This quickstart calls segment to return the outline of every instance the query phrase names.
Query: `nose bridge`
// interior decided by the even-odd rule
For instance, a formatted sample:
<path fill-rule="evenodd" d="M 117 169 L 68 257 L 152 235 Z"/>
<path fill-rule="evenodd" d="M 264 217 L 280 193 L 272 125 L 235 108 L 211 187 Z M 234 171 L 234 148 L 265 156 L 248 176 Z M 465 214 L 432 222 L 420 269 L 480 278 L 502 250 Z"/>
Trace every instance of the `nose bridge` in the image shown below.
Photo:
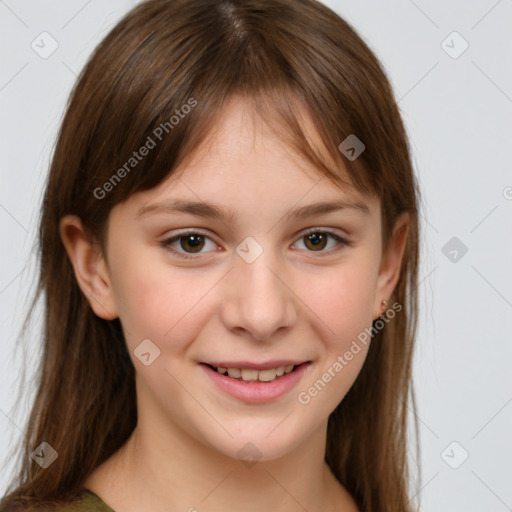
<path fill-rule="evenodd" d="M 224 301 L 224 319 L 229 329 L 242 329 L 248 331 L 257 339 L 262 340 L 270 337 L 280 328 L 292 325 L 296 318 L 296 310 L 293 294 L 283 282 L 286 278 L 286 272 L 278 256 L 269 246 L 262 243 L 258 243 L 254 238 L 248 237 L 237 247 L 233 271 L 230 278 L 227 295 Z"/>

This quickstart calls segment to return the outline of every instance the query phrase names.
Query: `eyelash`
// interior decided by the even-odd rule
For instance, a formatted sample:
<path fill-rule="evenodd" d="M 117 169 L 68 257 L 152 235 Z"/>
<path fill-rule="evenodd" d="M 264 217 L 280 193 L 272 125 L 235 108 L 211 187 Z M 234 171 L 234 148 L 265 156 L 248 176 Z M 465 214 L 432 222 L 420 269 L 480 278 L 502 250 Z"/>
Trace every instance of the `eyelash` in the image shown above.
<path fill-rule="evenodd" d="M 202 253 L 196 253 L 194 254 L 182 252 L 171 246 L 173 243 L 181 238 L 192 235 L 199 235 L 214 241 L 208 235 L 200 230 L 194 230 L 190 229 L 179 233 L 171 238 L 162 241 L 161 244 L 165 249 L 182 258 L 187 259 L 197 259 Z M 319 234 L 318 233 L 327 235 L 338 242 L 337 246 L 326 251 L 325 250 L 317 251 L 306 251 L 313 253 L 318 252 L 321 256 L 324 253 L 330 253 L 334 248 L 334 252 L 336 252 L 344 246 L 350 247 L 352 243 L 346 239 L 332 232 L 321 230 L 316 228 L 312 228 L 300 236 L 298 240 L 299 240 L 313 233 Z M 206 252 L 212 252 L 211 250 Z"/>

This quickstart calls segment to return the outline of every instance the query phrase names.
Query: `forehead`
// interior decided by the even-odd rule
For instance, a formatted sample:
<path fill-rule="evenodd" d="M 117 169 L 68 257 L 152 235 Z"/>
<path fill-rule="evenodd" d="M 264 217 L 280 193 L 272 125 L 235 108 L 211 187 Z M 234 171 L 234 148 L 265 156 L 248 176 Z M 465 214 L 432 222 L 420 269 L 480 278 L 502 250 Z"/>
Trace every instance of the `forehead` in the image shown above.
<path fill-rule="evenodd" d="M 183 211 L 206 211 L 205 204 L 214 205 L 209 211 L 210 216 L 235 218 L 241 210 L 257 212 L 264 208 L 274 213 L 295 210 L 314 202 L 342 201 L 347 205 L 355 206 L 352 212 L 363 211 L 366 205 L 369 214 L 373 214 L 378 206 L 378 198 L 361 194 L 353 186 L 336 184 L 320 170 L 295 151 L 281 138 L 272 125 L 259 115 L 256 105 L 235 97 L 226 106 L 199 146 L 182 160 L 179 166 L 158 186 L 153 189 L 135 194 L 130 203 L 136 202 L 138 216 L 155 208 L 155 203 L 161 203 L 162 209 L 172 210 L 169 204 L 178 201 L 189 203 L 190 208 L 181 206 Z M 298 114 L 304 121 L 303 127 L 309 142 L 316 150 L 326 154 L 322 141 L 312 123 L 303 112 Z M 340 173 L 350 182 L 346 169 L 340 169 Z"/>
<path fill-rule="evenodd" d="M 309 144 L 331 167 L 335 167 L 343 181 L 343 185 L 334 182 L 320 169 L 290 145 L 290 140 L 282 136 L 287 127 L 283 127 L 282 122 L 277 116 L 271 119 L 263 117 L 254 99 L 250 102 L 239 97 L 234 97 L 228 102 L 212 127 L 198 146 L 183 159 L 179 167 L 174 170 L 168 180 L 189 179 L 198 179 L 201 172 L 212 183 L 218 178 L 237 179 L 239 183 L 249 182 L 252 177 L 256 181 L 262 181 L 269 185 L 273 182 L 276 187 L 280 180 L 286 180 L 291 188 L 296 183 L 322 184 L 320 188 L 333 190 L 355 197 L 363 197 L 354 186 L 344 165 L 334 164 L 321 137 L 303 107 L 298 103 L 295 113 L 301 122 L 301 126 Z"/>
<path fill-rule="evenodd" d="M 259 106 L 257 98 L 244 99 L 239 96 L 234 96 L 227 102 L 198 147 L 188 155 L 180 167 L 187 167 L 195 160 L 202 158 L 206 155 L 210 158 L 228 159 L 237 157 L 242 159 L 249 153 L 268 154 L 275 159 L 292 159 L 300 166 L 307 168 L 313 167 L 297 151 L 292 149 L 289 142 L 284 135 L 290 129 L 277 114 L 270 115 L 268 104 L 265 108 Z M 305 111 L 303 106 L 298 102 L 294 112 L 300 122 L 309 143 L 320 153 L 326 156 L 326 149 L 313 123 Z M 339 170 L 343 173 L 347 171 L 343 169 Z"/>

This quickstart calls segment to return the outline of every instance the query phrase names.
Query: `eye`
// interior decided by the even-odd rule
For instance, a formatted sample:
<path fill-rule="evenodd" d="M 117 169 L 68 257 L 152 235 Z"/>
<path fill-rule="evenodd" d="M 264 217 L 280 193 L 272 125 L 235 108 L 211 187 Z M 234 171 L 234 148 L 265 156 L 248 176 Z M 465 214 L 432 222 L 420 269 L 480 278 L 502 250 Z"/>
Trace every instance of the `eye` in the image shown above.
<path fill-rule="evenodd" d="M 320 252 L 324 253 L 327 252 L 334 247 L 338 250 L 345 246 L 350 246 L 350 242 L 344 238 L 334 233 L 327 231 L 322 231 L 315 228 L 311 230 L 302 236 L 297 243 L 303 241 L 307 251 L 310 252 Z M 330 246 L 329 245 L 330 239 L 332 242 Z M 323 250 L 328 246 L 328 250 Z"/>
<path fill-rule="evenodd" d="M 187 258 L 194 258 L 193 254 L 199 254 L 210 251 L 201 251 L 208 245 L 207 241 L 210 241 L 211 249 L 216 250 L 218 246 L 211 238 L 204 234 L 196 231 L 188 231 L 180 233 L 177 235 L 161 242 L 161 245 L 168 250 L 180 257 Z"/>
<path fill-rule="evenodd" d="M 178 234 L 161 242 L 161 244 L 165 249 L 182 258 L 189 259 L 193 259 L 199 255 L 208 252 L 217 251 L 218 245 L 207 235 L 198 231 L 190 230 Z M 330 231 L 324 231 L 314 228 L 302 236 L 296 243 L 304 242 L 305 249 L 309 252 L 330 253 L 333 248 L 337 251 L 344 246 L 350 246 L 351 244 L 348 240 Z M 204 250 L 210 242 L 210 251 Z"/>

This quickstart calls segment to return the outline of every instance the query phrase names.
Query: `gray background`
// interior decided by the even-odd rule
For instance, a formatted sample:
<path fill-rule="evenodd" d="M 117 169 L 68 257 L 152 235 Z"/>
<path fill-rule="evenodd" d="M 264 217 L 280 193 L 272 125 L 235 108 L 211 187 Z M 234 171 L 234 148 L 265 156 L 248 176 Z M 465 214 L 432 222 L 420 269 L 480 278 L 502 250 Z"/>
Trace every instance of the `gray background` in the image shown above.
<path fill-rule="evenodd" d="M 414 161 L 424 198 L 422 206 L 422 264 L 420 274 L 421 315 L 414 372 L 418 406 L 422 460 L 422 487 L 419 494 L 424 511 L 500 512 L 512 509 L 512 436 L 512 347 L 510 331 L 512 312 L 512 178 L 510 153 L 512 109 L 512 1 L 430 1 L 395 0 L 331 1 L 324 2 L 352 23 L 381 60 L 390 76 L 410 138 Z M 0 495 L 6 486 L 10 461 L 7 451 L 21 435 L 33 389 L 27 393 L 17 412 L 13 410 L 22 359 L 27 357 L 33 366 L 36 362 L 37 324 L 28 353 L 16 351 L 16 339 L 34 280 L 36 260 L 32 252 L 40 197 L 56 135 L 70 89 L 90 53 L 107 31 L 136 2 L 124 0 L 66 0 L 51 1 L 0 0 L 0 142 L 1 146 L 0 191 L 0 326 L 1 330 L 0 387 L 0 463 L 8 463 L 0 475 Z M 46 30 L 58 44 L 56 51 L 44 60 L 30 45 L 39 45 L 38 51 L 51 49 L 52 39 L 39 35 Z"/>

